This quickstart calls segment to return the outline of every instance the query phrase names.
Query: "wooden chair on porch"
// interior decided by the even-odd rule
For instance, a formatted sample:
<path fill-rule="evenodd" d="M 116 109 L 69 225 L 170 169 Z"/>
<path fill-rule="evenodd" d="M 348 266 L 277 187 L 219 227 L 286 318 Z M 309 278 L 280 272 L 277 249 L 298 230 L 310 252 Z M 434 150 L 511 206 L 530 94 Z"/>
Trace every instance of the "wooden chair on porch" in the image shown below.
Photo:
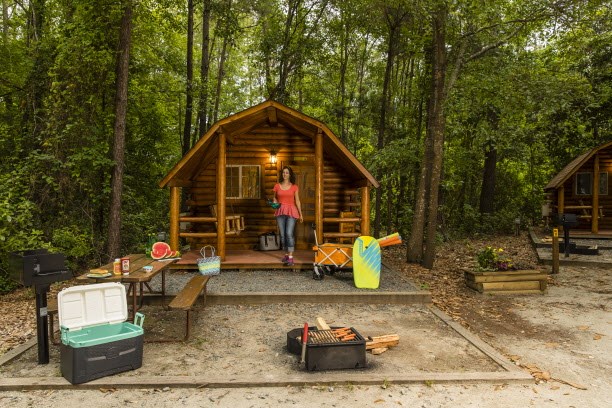
<path fill-rule="evenodd" d="M 578 218 L 589 219 L 593 218 L 592 217 L 592 206 L 585 205 L 583 201 L 584 200 L 579 200 L 579 203 L 582 208 L 582 214 L 578 214 Z M 598 211 L 598 219 L 602 219 L 604 215 L 602 206 L 599 206 Z"/>
<path fill-rule="evenodd" d="M 226 234 L 236 234 L 234 235 L 241 234 L 239 233 L 245 229 L 244 215 L 226 214 L 225 218 L 226 222 Z M 214 204 L 210 206 L 211 213 L 213 217 L 217 217 L 217 206 Z M 217 223 L 215 223 L 215 227 L 217 227 Z"/>
<path fill-rule="evenodd" d="M 352 233 L 356 232 L 356 223 L 352 222 L 341 222 L 339 225 L 339 233 Z M 355 211 L 340 211 L 340 218 L 352 218 L 356 217 Z M 339 241 L 342 244 L 346 243 L 353 244 L 355 239 L 356 238 L 340 238 Z"/>

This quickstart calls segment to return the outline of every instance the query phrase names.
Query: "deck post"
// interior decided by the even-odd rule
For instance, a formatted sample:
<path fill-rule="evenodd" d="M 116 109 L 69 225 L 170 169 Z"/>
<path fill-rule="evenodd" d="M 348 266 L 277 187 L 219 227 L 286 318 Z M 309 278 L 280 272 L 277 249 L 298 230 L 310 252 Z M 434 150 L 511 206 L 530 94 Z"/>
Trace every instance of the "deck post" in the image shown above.
<path fill-rule="evenodd" d="M 180 187 L 174 187 L 174 186 L 170 188 L 170 203 L 169 208 L 170 212 L 169 233 L 170 246 L 173 251 L 179 250 L 179 230 L 180 196 Z"/>
<path fill-rule="evenodd" d="M 370 186 L 366 186 L 361 188 L 361 222 L 360 226 L 361 230 L 361 235 L 366 235 L 366 236 L 370 234 Z"/>
<path fill-rule="evenodd" d="M 592 191 L 592 203 L 591 226 L 591 232 L 594 234 L 598 234 L 598 227 L 599 205 L 599 173 L 600 167 L 599 154 L 597 153 L 594 158 L 594 163 Z"/>
<path fill-rule="evenodd" d="M 323 190 L 324 186 L 323 180 L 324 176 L 323 159 L 323 140 L 322 129 L 319 128 L 315 140 L 315 222 L 316 228 L 315 232 L 317 235 L 317 242 L 323 243 L 323 222 L 324 204 L 323 200 L 324 194 Z"/>
<path fill-rule="evenodd" d="M 564 212 L 564 198 L 565 194 L 564 187 L 562 184 L 557 190 L 557 208 L 558 216 L 561 216 Z M 563 226 L 560 226 L 560 229 L 563 230 Z"/>
<path fill-rule="evenodd" d="M 216 182 L 217 198 L 217 254 L 224 262 L 226 254 L 226 236 L 225 232 L 226 226 L 225 218 L 226 214 L 226 134 L 221 130 L 217 132 L 218 138 L 217 176 Z"/>

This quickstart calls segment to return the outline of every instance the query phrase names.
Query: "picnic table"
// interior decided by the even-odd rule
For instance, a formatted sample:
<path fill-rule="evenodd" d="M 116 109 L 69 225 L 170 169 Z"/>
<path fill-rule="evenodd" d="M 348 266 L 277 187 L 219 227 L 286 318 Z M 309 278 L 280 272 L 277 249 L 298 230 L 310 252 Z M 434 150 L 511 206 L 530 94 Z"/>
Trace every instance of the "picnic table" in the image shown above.
<path fill-rule="evenodd" d="M 144 293 L 146 288 L 149 293 L 160 293 L 164 302 L 165 300 L 165 274 L 171 264 L 176 262 L 178 258 L 163 260 L 156 260 L 148 258 L 145 254 L 131 254 L 127 256 L 130 260 L 130 270 L 128 275 L 112 275 L 106 278 L 96 277 L 91 277 L 86 273 L 76 278 L 78 282 L 86 283 L 121 282 L 129 285 L 128 290 L 128 296 L 131 296 L 131 303 L 132 317 L 142 306 Z M 159 274 L 161 272 L 161 292 L 154 292 L 149 284 L 153 278 Z M 97 268 L 113 273 L 113 264 L 112 262 Z M 149 265 L 153 268 L 149 273 L 142 268 Z"/>

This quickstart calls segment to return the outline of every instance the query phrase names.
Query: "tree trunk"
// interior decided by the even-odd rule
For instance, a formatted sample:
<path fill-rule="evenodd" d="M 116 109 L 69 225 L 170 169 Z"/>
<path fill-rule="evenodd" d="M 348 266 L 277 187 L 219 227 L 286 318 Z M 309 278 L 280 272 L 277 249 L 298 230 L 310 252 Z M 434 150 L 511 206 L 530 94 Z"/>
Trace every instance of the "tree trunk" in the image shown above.
<path fill-rule="evenodd" d="M 207 119 L 207 106 L 209 93 L 208 92 L 208 80 L 210 65 L 210 56 L 209 52 L 210 38 L 210 27 L 211 5 L 211 0 L 204 0 L 203 8 L 202 27 L 202 52 L 200 74 L 200 80 L 201 84 L 198 107 L 198 123 L 196 137 L 198 139 L 208 130 Z"/>
<path fill-rule="evenodd" d="M 497 152 L 495 145 L 491 142 L 488 142 L 485 152 L 485 158 L 481 191 L 480 198 L 480 213 L 494 213 L 494 195 L 496 180 L 496 174 Z"/>
<path fill-rule="evenodd" d="M 224 37 L 221 54 L 219 58 L 219 62 L 217 79 L 215 99 L 213 114 L 213 123 L 216 123 L 218 119 L 218 114 L 223 77 L 225 72 L 224 67 L 227 56 L 227 49 L 229 41 L 228 36 Z"/>
<path fill-rule="evenodd" d="M 122 16 L 116 64 L 116 83 L 114 133 L 113 154 L 114 167 L 111 182 L 111 200 L 109 213 L 108 242 L 108 255 L 110 259 L 120 256 L 121 240 L 121 206 L 123 184 L 127 108 L 130 48 L 131 44 L 131 27 L 132 7 L 131 0 L 125 2 L 125 8 Z"/>
<path fill-rule="evenodd" d="M 432 161 L 433 145 L 432 139 L 428 133 L 425 140 L 424 154 L 419 173 L 419 181 L 416 195 L 412 226 L 408 242 L 407 253 L 407 262 L 420 263 L 423 258 L 423 248 L 426 219 L 426 205 L 429 193 L 430 165 Z M 427 103 L 430 105 L 431 101 Z"/>
<path fill-rule="evenodd" d="M 393 194 L 393 178 L 389 177 L 387 184 L 387 206 L 386 213 L 387 211 L 386 218 L 386 235 L 390 235 L 392 227 L 392 218 L 393 198 L 392 200 Z"/>
<path fill-rule="evenodd" d="M 408 262 L 421 263 L 423 258 L 426 218 L 426 212 L 429 193 L 429 182 L 431 169 L 431 165 L 433 158 L 433 143 L 430 132 L 432 119 L 429 115 L 426 119 L 424 145 L 424 153 L 419 169 L 415 169 L 415 175 L 418 174 L 418 187 L 415 193 L 412 225 L 408 242 L 406 258 Z M 417 134 L 419 138 L 423 131 L 423 111 L 424 97 L 420 99 L 417 127 Z M 433 59 L 432 50 L 428 45 L 425 50 L 427 70 L 433 70 L 431 67 Z M 431 93 L 427 100 L 427 113 L 433 110 L 434 97 Z M 429 81 L 433 82 L 433 77 Z M 433 90 L 433 84 L 431 86 Z"/>
<path fill-rule="evenodd" d="M 291 56 L 291 38 L 294 32 L 294 24 L 298 24 L 296 21 L 302 1 L 298 0 L 299 1 L 289 1 L 288 3 L 285 25 L 285 29 L 283 35 L 283 41 L 280 52 L 279 70 L 278 77 L 278 81 L 272 94 L 271 98 L 277 100 L 282 103 L 286 103 L 287 96 L 287 80 L 292 69 L 293 63 Z"/>
<path fill-rule="evenodd" d="M 399 39 L 399 24 L 389 23 L 389 40 L 387 52 L 387 59 L 382 91 L 380 115 L 379 119 L 377 143 L 377 150 L 380 151 L 384 148 L 385 144 L 386 118 L 389 109 L 390 87 L 391 77 L 394 61 L 396 44 Z M 382 188 L 376 189 L 375 215 L 374 228 L 374 237 L 380 237 L 381 227 L 381 215 L 382 193 Z M 382 180 L 383 174 L 383 170 L 378 168 L 377 175 L 378 180 Z"/>
<path fill-rule="evenodd" d="M 338 108 L 338 112 L 340 131 L 340 139 L 345 145 L 347 144 L 346 119 L 346 74 L 348 65 L 349 53 L 349 24 L 343 14 L 344 26 L 342 34 L 341 42 L 340 65 L 340 84 L 339 88 L 340 96 L 340 105 Z"/>
<path fill-rule="evenodd" d="M 48 65 L 45 61 L 44 54 L 40 45 L 42 40 L 44 23 L 45 19 L 46 4 L 45 0 L 32 0 L 29 5 L 27 17 L 27 44 L 29 51 L 33 56 L 34 61 L 32 69 L 26 82 L 28 91 L 26 96 L 27 100 L 23 110 L 22 121 L 22 127 L 30 136 L 31 144 L 28 148 L 32 150 L 36 149 L 40 147 L 40 134 L 43 124 L 42 113 L 44 96 L 45 94 Z"/>
<path fill-rule="evenodd" d="M 494 213 L 494 198 L 496 179 L 497 149 L 494 141 L 490 140 L 486 143 L 485 150 L 485 159 L 483 173 L 482 185 L 480 199 L 480 213 Z M 499 111 L 493 106 L 488 106 L 487 117 L 491 130 L 495 134 L 499 130 Z"/>
<path fill-rule="evenodd" d="M 186 68 L 186 102 L 183 133 L 182 142 L 182 152 L 183 156 L 191 149 L 191 131 L 193 111 L 193 43 L 194 9 L 193 0 L 188 0 L 188 16 L 187 39 Z"/>
<path fill-rule="evenodd" d="M 433 15 L 433 84 L 432 95 L 434 99 L 434 103 L 430 105 L 433 109 L 430 113 L 432 120 L 431 137 L 433 141 L 433 159 L 431 170 L 430 190 L 429 195 L 427 232 L 423 262 L 423 266 L 429 269 L 433 268 L 435 258 L 436 240 L 436 235 L 438 223 L 438 210 L 439 188 L 441 179 L 443 159 L 443 148 L 445 125 L 444 107 L 445 99 L 445 87 L 446 65 L 445 30 L 446 8 L 440 5 Z"/>
<path fill-rule="evenodd" d="M 3 29 L 3 44 L 8 47 L 8 33 L 9 29 L 8 20 L 8 1 L 6 0 L 2 0 L 2 7 L 3 25 L 2 23 Z"/>

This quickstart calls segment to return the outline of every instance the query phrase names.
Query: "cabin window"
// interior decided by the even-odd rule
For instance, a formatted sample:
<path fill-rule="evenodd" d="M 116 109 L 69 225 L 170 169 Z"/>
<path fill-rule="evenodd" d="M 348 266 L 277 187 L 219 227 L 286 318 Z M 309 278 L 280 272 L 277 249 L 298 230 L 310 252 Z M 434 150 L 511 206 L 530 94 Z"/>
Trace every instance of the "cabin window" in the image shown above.
<path fill-rule="evenodd" d="M 592 173 L 586 172 L 576 173 L 576 180 L 575 187 L 576 185 L 575 195 L 592 195 Z M 599 172 L 599 195 L 608 195 L 608 172 Z"/>
<path fill-rule="evenodd" d="M 260 166 L 256 165 L 231 165 L 226 167 L 226 198 L 235 198 L 258 199 L 260 198 Z"/>
<path fill-rule="evenodd" d="M 599 194 L 602 195 L 608 195 L 608 173 L 606 172 L 600 172 L 599 175 Z"/>

